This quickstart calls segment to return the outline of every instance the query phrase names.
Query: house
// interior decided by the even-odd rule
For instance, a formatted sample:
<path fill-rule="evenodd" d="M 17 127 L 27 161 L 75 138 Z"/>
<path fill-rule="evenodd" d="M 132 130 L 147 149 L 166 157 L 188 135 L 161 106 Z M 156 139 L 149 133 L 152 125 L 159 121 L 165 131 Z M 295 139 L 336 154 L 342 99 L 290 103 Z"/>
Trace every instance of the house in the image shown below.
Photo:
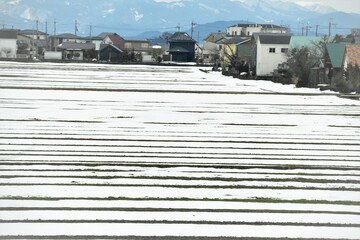
<path fill-rule="evenodd" d="M 17 37 L 18 31 L 16 30 L 11 30 L 3 29 L 1 30 L 0 31 L 0 58 L 16 58 L 17 48 Z"/>
<path fill-rule="evenodd" d="M 124 51 L 119 48 L 115 45 L 109 44 L 102 44 L 100 48 L 99 55 L 99 60 L 102 61 L 113 62 L 117 63 L 123 61 L 123 53 Z"/>
<path fill-rule="evenodd" d="M 46 40 L 48 38 L 48 34 L 43 32 L 32 29 L 27 29 L 19 31 L 19 34 L 24 35 L 31 38 L 35 40 L 37 39 L 38 40 Z"/>
<path fill-rule="evenodd" d="M 95 51 L 99 51 L 100 50 L 100 46 L 103 42 L 104 38 L 102 38 L 98 36 L 90 36 L 83 38 L 84 39 L 86 43 L 91 43 L 95 45 Z"/>
<path fill-rule="evenodd" d="M 67 60 L 72 60 L 81 61 L 85 59 L 83 58 L 87 58 L 89 60 L 90 60 L 96 56 L 90 54 L 92 53 L 90 52 L 95 51 L 95 45 L 90 43 L 86 43 L 66 42 L 62 42 L 57 48 L 58 51 L 62 51 L 63 53 L 63 57 Z"/>
<path fill-rule="evenodd" d="M 220 49 L 221 45 L 219 42 L 220 40 L 225 38 L 227 36 L 226 33 L 220 32 L 215 32 L 217 33 L 212 33 L 204 39 L 203 44 L 203 55 L 204 63 L 215 63 L 219 64 L 220 54 Z"/>
<path fill-rule="evenodd" d="M 63 33 L 65 34 L 60 34 L 48 37 L 50 38 L 50 50 L 52 51 L 56 50 L 57 46 L 65 42 L 80 43 L 86 43 L 86 41 L 80 37 L 75 35 L 71 33 Z"/>
<path fill-rule="evenodd" d="M 102 43 L 104 44 L 113 45 L 122 50 L 122 52 L 125 48 L 125 41 L 122 37 L 115 33 L 111 34 L 110 34 L 105 37 Z"/>
<path fill-rule="evenodd" d="M 133 55 L 135 59 L 129 59 L 131 60 L 135 60 L 138 62 L 152 62 L 153 49 L 150 46 L 150 42 L 146 40 L 125 40 L 125 50 L 128 54 Z"/>
<path fill-rule="evenodd" d="M 49 44 L 50 46 L 49 36 L 47 33 L 32 29 L 27 29 L 19 31 L 19 34 L 30 38 L 33 39 L 33 53 L 34 57 L 38 57 L 38 56 L 43 54 L 45 50 L 50 48 Z"/>
<path fill-rule="evenodd" d="M 288 33 L 288 29 L 284 27 L 276 25 L 270 24 L 239 24 L 228 27 L 226 33 L 230 36 L 243 36 L 243 37 L 247 36 L 251 36 L 255 33 L 280 33 L 278 34 L 284 33 Z"/>
<path fill-rule="evenodd" d="M 328 43 L 327 45 L 326 43 L 325 60 L 325 67 L 327 74 L 327 75 L 330 85 L 335 79 L 342 78 L 343 70 L 343 63 L 345 52 L 346 45 L 338 43 Z"/>
<path fill-rule="evenodd" d="M 197 61 L 203 61 L 203 49 L 197 42 L 195 45 L 195 57 Z"/>
<path fill-rule="evenodd" d="M 290 45 L 291 35 L 289 34 L 260 33 L 259 33 L 254 33 L 252 39 L 252 61 L 251 65 L 256 76 L 272 76 L 274 72 L 278 67 L 278 66 L 286 61 L 286 56 Z"/>
<path fill-rule="evenodd" d="M 32 57 L 33 54 L 34 40 L 33 38 L 25 35 L 19 34 L 17 36 L 17 58 L 28 58 Z"/>
<path fill-rule="evenodd" d="M 231 71 L 237 73 L 244 72 L 248 72 L 249 64 L 251 57 L 251 38 L 245 37 L 232 37 L 225 40 L 221 42 L 221 51 L 220 56 L 222 68 L 237 68 L 235 69 L 231 69 Z M 247 66 L 246 69 L 243 69 L 243 66 Z"/>
<path fill-rule="evenodd" d="M 343 61 L 343 67 L 345 71 L 351 63 L 352 66 L 356 66 L 356 65 L 360 67 L 360 45 L 346 45 L 345 47 L 345 51 Z"/>
<path fill-rule="evenodd" d="M 168 41 L 170 46 L 169 47 L 169 52 L 171 56 L 172 61 L 179 62 L 194 62 L 195 60 L 195 45 L 196 41 L 190 37 L 187 33 L 183 32 L 176 32 L 170 37 Z"/>

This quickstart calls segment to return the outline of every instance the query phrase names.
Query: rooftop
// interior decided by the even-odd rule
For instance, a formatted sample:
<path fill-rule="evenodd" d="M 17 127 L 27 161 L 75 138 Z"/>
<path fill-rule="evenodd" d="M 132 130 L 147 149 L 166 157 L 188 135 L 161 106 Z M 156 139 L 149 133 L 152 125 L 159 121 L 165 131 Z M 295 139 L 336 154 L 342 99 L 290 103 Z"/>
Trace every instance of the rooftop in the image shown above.
<path fill-rule="evenodd" d="M 268 29 L 277 28 L 285 28 L 277 25 L 271 24 L 257 24 L 253 23 L 251 24 L 237 24 L 230 27 L 240 27 L 244 28 L 253 27 L 259 27 Z"/>
<path fill-rule="evenodd" d="M 210 42 L 216 43 L 218 41 L 223 38 L 227 36 L 227 34 L 222 32 L 215 32 L 217 33 L 212 33 L 205 38 L 205 41 Z"/>
<path fill-rule="evenodd" d="M 254 33 L 254 35 L 253 35 L 256 40 L 259 39 L 261 44 L 290 44 L 291 36 L 291 34 L 267 33 Z"/>
<path fill-rule="evenodd" d="M 95 45 L 91 43 L 80 43 L 68 42 L 64 42 L 58 46 L 58 48 L 70 50 L 87 50 L 94 49 L 95 47 Z"/>
<path fill-rule="evenodd" d="M 185 32 L 177 32 L 175 33 L 170 37 L 169 42 L 176 42 L 180 41 L 189 42 L 197 42 L 192 38 Z"/>
<path fill-rule="evenodd" d="M 239 44 L 250 41 L 250 38 L 246 37 L 232 37 L 228 39 L 223 42 L 223 44 Z"/>
<path fill-rule="evenodd" d="M 52 36 L 53 38 L 57 38 L 72 39 L 80 39 L 82 38 L 71 33 L 63 33 L 65 34 L 61 34 Z"/>
<path fill-rule="evenodd" d="M 332 66 L 335 68 L 340 68 L 342 67 L 343 59 L 345 52 L 345 46 L 344 44 L 334 43 L 329 43 L 331 44 L 326 44 L 326 48 L 330 58 Z"/>
<path fill-rule="evenodd" d="M 27 29 L 19 31 L 19 34 L 28 35 L 49 35 L 44 32 L 39 31 L 32 29 Z"/>
<path fill-rule="evenodd" d="M 123 44 L 124 39 L 120 36 L 117 34 L 115 33 L 111 35 L 107 35 L 107 36 L 111 41 L 113 44 L 118 45 L 119 45 L 119 46 Z"/>
<path fill-rule="evenodd" d="M 17 34 L 18 34 L 17 30 L 6 30 L 2 29 L 4 30 L 0 30 L 0 39 L 17 39 Z"/>

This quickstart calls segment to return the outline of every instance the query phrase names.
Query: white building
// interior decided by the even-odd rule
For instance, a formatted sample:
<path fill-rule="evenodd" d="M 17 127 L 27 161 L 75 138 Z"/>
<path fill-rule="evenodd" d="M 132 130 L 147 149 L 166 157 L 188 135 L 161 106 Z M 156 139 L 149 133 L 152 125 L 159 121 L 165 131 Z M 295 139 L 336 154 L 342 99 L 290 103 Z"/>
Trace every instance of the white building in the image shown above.
<path fill-rule="evenodd" d="M 24 29 L 26 30 L 22 30 L 18 33 L 20 34 L 31 38 L 35 40 L 37 39 L 38 40 L 46 40 L 48 36 L 49 35 L 43 32 L 32 29 Z"/>
<path fill-rule="evenodd" d="M 6 30 L 2 29 L 4 30 L 0 30 L 0 58 L 16 58 L 17 48 L 17 37 L 18 31 L 16 30 Z"/>
<path fill-rule="evenodd" d="M 254 46 L 253 53 L 253 64 L 256 68 L 256 76 L 271 76 L 278 67 L 278 66 L 286 61 L 286 56 L 290 45 L 291 35 L 289 34 L 274 34 L 258 33 L 253 34 L 253 42 Z"/>
<path fill-rule="evenodd" d="M 227 28 L 227 35 L 232 36 L 240 36 L 244 37 L 247 36 L 251 36 L 255 33 L 287 33 L 288 29 L 287 28 L 271 24 L 236 24 L 238 25 L 234 25 Z"/>

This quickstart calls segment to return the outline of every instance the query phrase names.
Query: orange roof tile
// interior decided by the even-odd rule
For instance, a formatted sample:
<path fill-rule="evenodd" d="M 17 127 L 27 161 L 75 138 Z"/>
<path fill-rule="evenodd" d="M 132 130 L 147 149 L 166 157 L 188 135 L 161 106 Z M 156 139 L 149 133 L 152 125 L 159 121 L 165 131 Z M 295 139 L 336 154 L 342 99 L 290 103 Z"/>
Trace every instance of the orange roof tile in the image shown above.
<path fill-rule="evenodd" d="M 349 64 L 355 65 L 356 63 L 359 67 L 360 65 L 360 45 L 347 45 L 346 48 L 346 53 L 345 53 Z"/>

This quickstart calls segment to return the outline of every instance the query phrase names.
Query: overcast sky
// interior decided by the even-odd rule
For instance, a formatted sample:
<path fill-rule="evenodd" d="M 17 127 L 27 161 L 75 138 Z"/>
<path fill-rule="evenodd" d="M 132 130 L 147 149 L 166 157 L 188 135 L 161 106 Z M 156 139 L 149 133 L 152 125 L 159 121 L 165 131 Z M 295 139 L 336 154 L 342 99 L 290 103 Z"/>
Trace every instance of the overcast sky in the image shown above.
<path fill-rule="evenodd" d="M 304 4 L 313 2 L 317 2 L 322 3 L 326 5 L 328 5 L 336 9 L 336 10 L 343 11 L 347 12 L 360 13 L 360 0 L 285 0 L 299 3 Z"/>

